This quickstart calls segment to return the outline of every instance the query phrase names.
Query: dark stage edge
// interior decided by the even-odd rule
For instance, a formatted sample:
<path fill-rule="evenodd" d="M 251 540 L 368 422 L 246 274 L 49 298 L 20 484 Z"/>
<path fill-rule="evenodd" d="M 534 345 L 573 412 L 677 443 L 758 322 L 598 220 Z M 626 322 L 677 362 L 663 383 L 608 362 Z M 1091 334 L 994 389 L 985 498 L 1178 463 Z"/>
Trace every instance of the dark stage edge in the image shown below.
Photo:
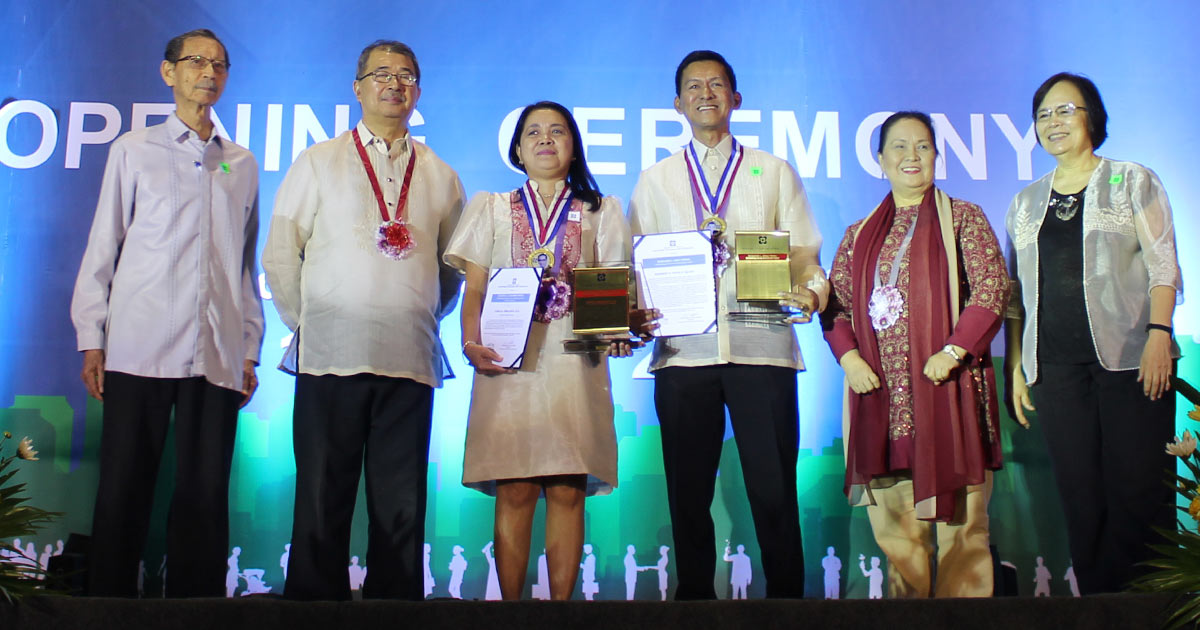
<path fill-rule="evenodd" d="M 651 628 L 756 628 L 871 628 L 884 630 L 946 628 L 970 630 L 1048 628 L 1161 628 L 1178 596 L 1170 594 L 1118 594 L 1076 598 L 1012 598 L 940 600 L 769 600 L 697 602 L 485 602 L 442 600 L 423 602 L 370 601 L 366 602 L 291 602 L 276 598 L 173 600 L 131 600 L 63 597 L 28 599 L 15 606 L 0 602 L 0 630 L 87 630 L 168 628 L 178 630 L 204 629 L 309 630 L 396 628 L 455 628 L 461 630 L 523 628 L 565 628 L 569 630 Z"/>

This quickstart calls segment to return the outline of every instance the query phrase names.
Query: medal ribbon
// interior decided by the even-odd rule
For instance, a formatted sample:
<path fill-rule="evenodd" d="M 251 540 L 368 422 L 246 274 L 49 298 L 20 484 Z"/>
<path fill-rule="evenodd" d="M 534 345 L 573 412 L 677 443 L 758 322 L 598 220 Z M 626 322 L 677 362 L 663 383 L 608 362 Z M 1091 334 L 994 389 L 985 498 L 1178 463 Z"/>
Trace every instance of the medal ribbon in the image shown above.
<path fill-rule="evenodd" d="M 895 286 L 898 279 L 900 264 L 912 241 L 918 217 L 914 216 L 913 220 L 908 229 L 902 242 L 893 259 L 892 265 L 889 272 L 889 278 L 887 286 Z M 874 274 L 874 288 L 880 287 L 880 271 L 881 265 L 877 259 Z"/>
<path fill-rule="evenodd" d="M 692 191 L 697 229 L 701 227 L 707 214 L 715 215 L 723 220 L 727 211 L 731 194 L 732 184 L 739 170 L 744 157 L 744 147 L 738 144 L 735 138 L 731 138 L 731 145 L 733 154 L 727 163 L 715 191 L 711 192 L 693 143 L 689 142 L 686 148 L 685 155 Z"/>
<path fill-rule="evenodd" d="M 390 222 L 388 210 L 379 181 L 370 162 L 364 145 L 356 128 L 351 131 L 358 153 L 372 187 L 373 192 L 378 204 L 383 223 Z M 415 150 L 413 150 L 404 174 L 400 193 L 395 214 L 397 221 L 403 222 L 401 217 L 405 210 L 416 159 Z"/>
<path fill-rule="evenodd" d="M 569 214 L 569 209 L 573 200 L 573 194 L 570 194 L 570 187 L 565 184 L 544 222 L 541 214 L 533 212 L 533 205 L 538 204 L 538 195 L 533 192 L 532 182 L 528 181 L 521 191 L 521 199 L 535 242 L 535 249 L 542 249 L 551 240 L 555 240 L 554 261 L 551 271 L 556 274 L 562 259 L 563 240 L 560 236 L 563 227 Z M 536 228 L 534 220 L 535 213 L 537 217 Z"/>

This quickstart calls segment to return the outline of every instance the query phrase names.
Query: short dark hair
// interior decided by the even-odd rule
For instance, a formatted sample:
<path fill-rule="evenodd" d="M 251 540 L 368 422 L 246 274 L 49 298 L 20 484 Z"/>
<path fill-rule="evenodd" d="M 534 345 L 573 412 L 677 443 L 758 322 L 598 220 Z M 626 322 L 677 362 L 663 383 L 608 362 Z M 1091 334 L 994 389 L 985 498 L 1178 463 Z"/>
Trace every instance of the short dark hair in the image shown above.
<path fill-rule="evenodd" d="M 676 95 L 679 96 L 681 92 L 681 82 L 683 73 L 687 67 L 693 63 L 705 61 L 713 61 L 719 63 L 723 68 L 726 74 L 730 84 L 731 91 L 736 93 L 737 89 L 736 76 L 731 66 L 722 55 L 710 50 L 697 50 L 691 52 L 685 56 L 678 66 L 675 75 L 675 87 Z"/>
<path fill-rule="evenodd" d="M 356 79 L 362 76 L 367 72 L 366 65 L 372 52 L 378 49 L 382 49 L 386 52 L 390 52 L 407 56 L 411 60 L 413 67 L 413 71 L 419 86 L 421 77 L 421 72 L 417 58 L 411 47 L 401 42 L 394 40 L 387 40 L 379 39 L 366 46 L 362 51 L 358 59 L 357 66 Z"/>
<path fill-rule="evenodd" d="M 221 47 L 225 55 L 225 60 L 227 67 L 231 65 L 227 48 L 224 44 L 211 30 L 202 28 L 189 31 L 176 36 L 167 43 L 164 53 L 164 60 L 173 63 L 177 62 L 181 54 L 185 41 L 191 38 L 206 38 L 216 41 Z"/>
<path fill-rule="evenodd" d="M 1107 113 L 1098 90 L 1093 81 L 1084 76 L 1066 72 L 1060 72 L 1046 79 L 1035 92 L 1032 103 L 1031 116 L 1036 121 L 1038 109 L 1047 94 L 1057 83 L 1065 81 L 1070 83 L 1077 88 L 1083 97 L 1087 115 L 1087 128 L 1093 149 L 1100 147 L 1107 138 Z M 1040 133 L 1038 139 L 1040 144 Z"/>
<path fill-rule="evenodd" d="M 532 112 L 540 110 L 551 110 L 560 114 L 567 123 L 572 136 L 573 158 L 569 166 L 566 182 L 576 197 L 590 204 L 590 210 L 594 211 L 599 209 L 602 199 L 602 195 L 594 178 L 587 167 L 584 149 L 580 132 L 577 124 L 570 111 L 563 105 L 550 101 L 541 101 L 525 107 L 517 119 L 509 149 L 509 162 L 524 173 L 526 168 L 520 162 L 517 151 L 527 118 Z"/>
<path fill-rule="evenodd" d="M 923 112 L 909 110 L 897 112 L 889 116 L 883 123 L 880 128 L 877 153 L 882 154 L 884 149 L 886 136 L 893 125 L 904 119 L 912 119 L 922 123 L 926 127 L 930 134 L 930 138 L 934 145 L 935 156 L 937 152 L 937 143 L 936 134 L 931 117 L 927 114 Z"/>

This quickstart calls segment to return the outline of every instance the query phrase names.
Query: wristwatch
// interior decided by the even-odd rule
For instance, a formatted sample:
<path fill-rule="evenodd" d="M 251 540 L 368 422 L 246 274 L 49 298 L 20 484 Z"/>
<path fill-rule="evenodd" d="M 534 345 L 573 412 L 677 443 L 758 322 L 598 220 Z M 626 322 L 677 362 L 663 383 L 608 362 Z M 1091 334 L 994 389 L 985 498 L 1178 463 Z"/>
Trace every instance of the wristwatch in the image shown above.
<path fill-rule="evenodd" d="M 963 358 L 955 349 L 951 344 L 946 344 L 940 351 L 947 354 L 953 358 L 956 362 L 961 363 L 963 362 Z"/>

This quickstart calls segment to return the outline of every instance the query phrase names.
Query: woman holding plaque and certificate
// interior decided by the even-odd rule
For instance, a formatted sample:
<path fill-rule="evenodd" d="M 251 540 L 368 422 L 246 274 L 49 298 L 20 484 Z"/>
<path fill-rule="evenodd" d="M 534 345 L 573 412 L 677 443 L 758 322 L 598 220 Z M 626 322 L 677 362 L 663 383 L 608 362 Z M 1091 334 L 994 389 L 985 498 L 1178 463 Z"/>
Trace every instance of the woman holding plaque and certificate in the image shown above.
<path fill-rule="evenodd" d="M 1161 445 L 1172 440 L 1175 426 L 1175 398 L 1169 380 L 1180 352 L 1171 330 L 1176 297 L 1182 294 L 1183 284 L 1177 255 L 1172 210 L 1165 190 L 1156 173 L 1138 163 L 1101 158 L 1094 152 L 1107 139 L 1107 113 L 1095 83 L 1079 75 L 1060 73 L 1045 80 L 1032 96 L 1031 113 L 1040 145 L 1056 162 L 1056 168 L 1018 193 L 1008 209 L 1009 263 L 1015 290 L 1007 321 L 1006 371 L 1014 416 L 1025 427 L 1036 402 L 1041 429 L 1048 447 L 1066 521 L 1069 547 L 1081 594 L 1122 591 L 1130 581 L 1148 570 L 1138 565 L 1156 555 L 1147 545 L 1161 540 L 1155 529 L 1173 530 L 1176 522 L 1174 492 L 1163 480 L 1163 470 L 1174 470 L 1174 457 L 1165 453 Z"/>
<path fill-rule="evenodd" d="M 987 511 L 992 471 L 1001 467 L 996 388 L 989 347 L 1000 326 L 1009 293 L 1003 254 L 984 213 L 977 205 L 951 198 L 933 185 L 936 144 L 931 118 L 919 112 L 898 112 L 881 125 L 878 158 L 892 190 L 867 217 L 849 226 L 837 252 L 830 279 L 834 291 L 822 319 L 826 340 L 843 367 L 849 390 L 846 405 L 846 492 L 853 504 L 866 504 L 875 539 L 888 558 L 889 597 L 991 596 L 993 587 Z M 936 584 L 931 576 L 936 535 Z"/>
<path fill-rule="evenodd" d="M 510 163 L 528 173 L 528 180 L 513 192 L 477 194 L 468 204 L 444 260 L 467 273 L 462 309 L 463 352 L 475 371 L 467 431 L 463 483 L 495 497 L 495 556 L 502 597 L 509 600 L 521 598 L 528 565 L 532 520 L 539 495 L 546 496 L 546 547 L 552 599 L 569 599 L 575 586 L 583 544 L 585 495 L 609 493 L 617 483 L 617 458 L 609 375 L 605 357 L 599 354 L 567 354 L 561 342 L 572 337 L 571 280 L 574 267 L 629 261 L 630 233 L 618 199 L 602 197 L 587 167 L 578 127 L 568 110 L 555 102 L 540 102 L 526 107 L 518 119 L 509 150 Z M 520 368 L 508 369 L 497 364 L 502 356 L 480 342 L 480 319 L 493 270 L 531 266 L 541 269 L 541 284 Z M 629 356 L 629 344 L 613 343 L 609 355 Z"/>

